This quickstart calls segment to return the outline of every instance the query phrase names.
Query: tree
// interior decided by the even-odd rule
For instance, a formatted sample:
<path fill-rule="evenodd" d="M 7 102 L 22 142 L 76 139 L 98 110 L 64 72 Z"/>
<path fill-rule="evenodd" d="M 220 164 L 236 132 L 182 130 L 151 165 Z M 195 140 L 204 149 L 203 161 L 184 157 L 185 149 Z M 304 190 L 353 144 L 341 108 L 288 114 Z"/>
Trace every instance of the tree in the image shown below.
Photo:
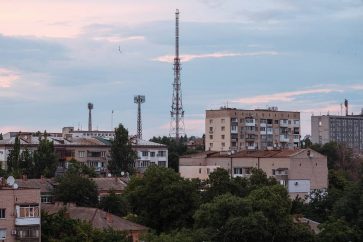
<path fill-rule="evenodd" d="M 61 201 L 65 203 L 73 202 L 80 206 L 89 206 L 93 207 L 97 206 L 98 202 L 98 194 L 97 187 L 94 181 L 93 181 L 88 178 L 80 176 L 77 174 L 70 173 L 66 173 L 64 176 L 59 178 L 59 185 L 55 186 L 54 193 L 56 201 Z"/>
<path fill-rule="evenodd" d="M 7 170 L 9 174 L 11 174 L 16 177 L 20 177 L 21 174 L 20 169 L 20 140 L 18 136 L 16 136 L 14 142 L 13 148 L 10 152 L 7 158 Z"/>
<path fill-rule="evenodd" d="M 354 226 L 353 227 L 347 224 L 344 220 L 338 219 L 336 220 L 331 220 L 327 222 L 320 225 L 319 227 L 321 231 L 318 236 L 318 241 L 323 242 L 356 242 L 361 241 L 362 237 L 362 232 L 360 231 Z"/>
<path fill-rule="evenodd" d="M 78 160 L 73 159 L 69 161 L 68 168 L 67 172 L 70 173 L 80 175 L 86 175 L 89 177 L 97 177 L 97 175 L 96 171 L 92 168 L 88 166 L 83 163 L 76 161 Z"/>
<path fill-rule="evenodd" d="M 110 229 L 105 230 L 101 230 L 93 228 L 89 223 L 83 221 L 70 219 L 66 217 L 67 210 L 62 210 L 57 213 L 50 215 L 46 213 L 42 213 L 41 225 L 42 229 L 42 233 L 41 237 L 43 242 L 71 242 L 76 241 L 99 242 L 129 242 L 128 236 L 124 233 Z"/>
<path fill-rule="evenodd" d="M 3 140 L 3 135 L 4 134 L 0 133 L 0 140 Z"/>
<path fill-rule="evenodd" d="M 119 175 L 123 172 L 129 172 L 131 175 L 133 172 L 133 165 L 137 157 L 136 152 L 132 149 L 132 145 L 128 135 L 128 132 L 121 123 L 119 127 L 115 129 L 115 137 L 111 145 L 111 159 L 109 162 L 108 168 L 113 175 Z"/>
<path fill-rule="evenodd" d="M 102 198 L 100 202 L 100 207 L 105 211 L 109 212 L 118 216 L 126 216 L 128 212 L 128 205 L 126 199 L 121 195 L 117 194 L 113 191 L 111 190 L 109 195 L 105 197 Z"/>
<path fill-rule="evenodd" d="M 35 166 L 34 171 L 34 177 L 35 177 L 39 178 L 42 174 L 43 175 L 47 177 L 53 177 L 58 163 L 58 159 L 55 153 L 53 141 L 48 140 L 46 132 L 43 134 L 44 137 L 39 136 L 39 144 L 37 149 L 34 153 L 34 162 Z"/>
<path fill-rule="evenodd" d="M 173 230 L 173 229 L 192 226 L 193 222 L 192 216 L 199 204 L 199 195 L 197 191 L 197 184 L 198 183 L 181 178 L 179 174 L 168 168 L 155 166 L 151 166 L 146 171 L 143 177 L 132 177 L 126 189 L 125 194 L 129 204 L 132 213 L 135 213 L 138 217 L 138 222 L 154 229 L 159 233 Z"/>

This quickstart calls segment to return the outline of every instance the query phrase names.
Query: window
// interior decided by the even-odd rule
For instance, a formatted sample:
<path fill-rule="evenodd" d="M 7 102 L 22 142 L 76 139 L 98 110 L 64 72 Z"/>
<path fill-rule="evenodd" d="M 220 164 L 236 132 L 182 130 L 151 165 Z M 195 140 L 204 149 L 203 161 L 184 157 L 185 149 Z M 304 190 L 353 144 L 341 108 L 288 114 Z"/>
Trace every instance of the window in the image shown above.
<path fill-rule="evenodd" d="M 101 157 L 106 157 L 106 152 L 105 151 L 101 151 Z"/>
<path fill-rule="evenodd" d="M 166 167 L 166 161 L 158 161 L 158 166 L 165 167 Z"/>
<path fill-rule="evenodd" d="M 221 135 L 221 139 L 225 139 L 225 135 Z"/>
<path fill-rule="evenodd" d="M 23 218 L 38 217 L 39 217 L 39 206 L 37 205 L 21 205 L 20 208 L 20 212 L 19 217 Z"/>
<path fill-rule="evenodd" d="M 209 131 L 212 132 L 213 132 L 213 127 L 209 127 Z"/>
<path fill-rule="evenodd" d="M 158 152 L 157 156 L 160 157 L 165 157 L 166 155 L 166 151 L 158 151 Z"/>
<path fill-rule="evenodd" d="M 140 161 L 140 167 L 148 167 L 149 165 L 149 161 Z"/>
<path fill-rule="evenodd" d="M 231 126 L 231 131 L 235 131 L 236 132 L 238 128 L 237 126 Z"/>
<path fill-rule="evenodd" d="M 221 119 L 221 123 L 225 123 L 225 119 Z"/>
<path fill-rule="evenodd" d="M 213 143 L 210 143 L 209 147 L 210 146 L 211 149 L 213 147 Z"/>
<path fill-rule="evenodd" d="M 148 155 L 148 151 L 142 151 L 142 155 L 143 157 L 147 157 Z"/>
<path fill-rule="evenodd" d="M 79 156 L 80 158 L 84 158 L 85 156 L 85 151 L 79 151 Z"/>
<path fill-rule="evenodd" d="M 207 174 L 210 174 L 210 168 L 207 168 Z"/>
<path fill-rule="evenodd" d="M 155 157 L 155 152 L 150 152 L 150 156 L 153 157 Z"/>
<path fill-rule="evenodd" d="M 53 196 L 51 195 L 41 195 L 41 203 L 52 203 L 53 201 Z"/>
<path fill-rule="evenodd" d="M 199 168 L 199 174 L 201 174 L 202 168 Z"/>
<path fill-rule="evenodd" d="M 6 209 L 5 208 L 1 208 L 0 211 L 0 219 L 5 219 L 5 211 Z"/>
<path fill-rule="evenodd" d="M 213 123 L 213 119 L 210 119 L 209 122 L 211 125 Z"/>
<path fill-rule="evenodd" d="M 0 240 L 5 240 L 6 238 L 6 229 L 4 228 L 5 229 L 1 228 L 0 231 Z"/>
<path fill-rule="evenodd" d="M 221 143 L 222 147 L 225 147 L 225 143 L 223 142 Z"/>
<path fill-rule="evenodd" d="M 234 168 L 234 174 L 242 174 L 242 168 Z"/>
<path fill-rule="evenodd" d="M 221 126 L 221 131 L 225 131 L 225 126 Z"/>
<path fill-rule="evenodd" d="M 17 232 L 19 238 L 39 238 L 39 229 L 37 228 L 22 228 L 18 230 L 18 234 Z"/>
<path fill-rule="evenodd" d="M 213 135 L 209 135 L 209 139 L 213 139 Z"/>

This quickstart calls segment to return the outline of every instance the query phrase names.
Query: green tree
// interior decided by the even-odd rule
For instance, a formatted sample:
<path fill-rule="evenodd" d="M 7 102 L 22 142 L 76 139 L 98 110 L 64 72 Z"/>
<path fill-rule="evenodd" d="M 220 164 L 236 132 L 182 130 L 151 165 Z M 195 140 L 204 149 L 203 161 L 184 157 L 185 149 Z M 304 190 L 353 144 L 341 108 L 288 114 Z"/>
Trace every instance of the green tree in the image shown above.
<path fill-rule="evenodd" d="M 126 216 L 128 212 L 128 205 L 126 199 L 121 195 L 117 194 L 112 190 L 111 190 L 108 196 L 102 198 L 100 202 L 100 206 L 103 210 L 114 214 L 118 216 Z"/>
<path fill-rule="evenodd" d="M 33 156 L 31 152 L 26 148 L 21 154 L 20 159 L 19 167 L 21 172 L 21 174 L 29 176 L 27 177 L 29 178 L 35 178 L 34 175 L 34 170 L 35 164 Z"/>
<path fill-rule="evenodd" d="M 168 168 L 152 166 L 146 170 L 143 177 L 133 177 L 126 188 L 125 195 L 128 201 L 132 213 L 136 214 L 138 217 L 138 222 L 154 229 L 159 233 L 173 230 L 173 229 L 192 226 L 193 222 L 192 216 L 199 204 L 199 195 L 197 191 L 197 184 L 198 183 L 181 178 L 179 174 Z"/>
<path fill-rule="evenodd" d="M 70 173 L 80 175 L 86 175 L 89 177 L 97 177 L 97 175 L 96 171 L 92 168 L 83 163 L 80 162 L 74 159 L 73 159 L 69 161 L 68 168 L 67 172 Z"/>
<path fill-rule="evenodd" d="M 3 135 L 4 134 L 0 133 L 0 140 L 3 140 Z"/>
<path fill-rule="evenodd" d="M 20 167 L 20 140 L 18 136 L 16 136 L 14 142 L 13 148 L 10 152 L 7 158 L 7 169 L 8 173 L 18 178 L 21 174 Z"/>
<path fill-rule="evenodd" d="M 53 141 L 50 141 L 47 137 L 46 131 L 43 136 L 43 137 L 39 136 L 39 144 L 37 149 L 34 153 L 34 162 L 35 166 L 34 171 L 34 177 L 35 177 L 39 178 L 42 174 L 43 175 L 47 177 L 53 177 L 58 164 L 58 159 L 55 153 Z"/>
<path fill-rule="evenodd" d="M 42 241 L 47 242 L 71 242 L 75 241 L 96 242 L 129 242 L 128 236 L 124 233 L 110 229 L 105 230 L 101 230 L 93 228 L 89 223 L 83 221 L 70 219 L 66 217 L 67 211 L 62 209 L 60 212 L 53 214 L 49 215 L 46 213 L 42 213 L 41 225 L 42 229 Z"/>
<path fill-rule="evenodd" d="M 321 231 L 318 236 L 318 241 L 323 242 L 356 242 L 361 241 L 362 232 L 357 230 L 355 226 L 352 227 L 351 225 L 347 224 L 344 220 L 338 219 L 337 220 L 333 220 L 327 221 L 327 222 L 320 225 L 319 227 Z"/>
<path fill-rule="evenodd" d="M 119 124 L 119 127 L 115 129 L 115 137 L 111 145 L 111 160 L 109 161 L 108 168 L 112 174 L 120 176 L 121 172 L 129 172 L 131 175 L 133 172 L 133 165 L 137 157 L 136 152 L 132 149 L 132 145 L 127 131 L 122 124 Z"/>
<path fill-rule="evenodd" d="M 90 180 L 89 178 L 80 176 L 77 174 L 67 173 L 63 176 L 58 179 L 59 185 L 55 186 L 54 193 L 56 201 L 61 201 L 65 203 L 73 202 L 80 206 L 88 206 L 93 207 L 97 206 L 98 202 L 98 194 L 97 187 L 94 181 Z"/>

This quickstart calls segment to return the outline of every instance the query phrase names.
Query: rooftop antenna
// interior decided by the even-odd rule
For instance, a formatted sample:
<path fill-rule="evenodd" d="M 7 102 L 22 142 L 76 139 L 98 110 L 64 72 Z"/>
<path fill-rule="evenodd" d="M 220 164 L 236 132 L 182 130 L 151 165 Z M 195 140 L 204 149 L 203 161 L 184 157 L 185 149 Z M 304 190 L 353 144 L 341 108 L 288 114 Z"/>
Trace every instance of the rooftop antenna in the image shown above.
<path fill-rule="evenodd" d="M 174 72 L 173 93 L 171 111 L 171 116 L 170 131 L 169 136 L 175 136 L 176 142 L 179 142 L 180 135 L 185 134 L 184 127 L 184 112 L 182 102 L 182 96 L 180 76 L 181 67 L 180 63 L 179 50 L 179 11 L 180 10 L 176 9 L 175 16 L 176 20 L 175 27 L 175 49 L 174 66 L 173 68 Z"/>
<path fill-rule="evenodd" d="M 349 104 L 347 99 L 345 99 L 344 104 L 346 111 L 346 116 L 350 115 L 348 113 L 348 106 Z"/>
<path fill-rule="evenodd" d="M 340 103 L 340 116 L 344 115 L 341 113 L 343 113 L 342 109 L 343 111 L 343 105 L 344 104 Z"/>
<path fill-rule="evenodd" d="M 145 96 L 143 95 L 138 95 L 134 96 L 134 103 L 137 103 L 138 107 L 137 120 L 137 137 L 138 139 L 142 139 L 142 128 L 141 111 L 141 104 L 144 103 L 145 103 Z"/>
<path fill-rule="evenodd" d="M 89 102 L 88 105 L 89 114 L 88 123 L 88 131 L 92 131 L 92 116 L 91 112 L 93 108 L 94 107 L 92 103 Z"/>
<path fill-rule="evenodd" d="M 113 120 L 114 110 L 112 110 L 111 115 L 111 130 L 113 130 Z"/>

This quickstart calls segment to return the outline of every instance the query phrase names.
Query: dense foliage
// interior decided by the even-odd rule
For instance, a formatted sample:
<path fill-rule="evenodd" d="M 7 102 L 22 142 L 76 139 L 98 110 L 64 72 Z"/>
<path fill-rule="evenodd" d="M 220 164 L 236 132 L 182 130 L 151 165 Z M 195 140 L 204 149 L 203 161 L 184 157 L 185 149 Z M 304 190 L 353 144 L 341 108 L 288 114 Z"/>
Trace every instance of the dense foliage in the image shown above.
<path fill-rule="evenodd" d="M 101 230 L 93 228 L 89 223 L 84 222 L 67 218 L 66 214 L 67 212 L 66 210 L 62 210 L 55 214 L 49 215 L 45 213 L 42 213 L 42 219 L 41 223 L 42 231 L 42 242 L 71 242 L 75 241 L 94 242 L 129 242 L 131 241 L 124 233 L 112 230 L 113 229 L 105 230 Z"/>
<path fill-rule="evenodd" d="M 78 174 L 71 173 L 67 173 L 63 176 L 58 178 L 59 183 L 55 186 L 54 193 L 56 201 L 61 201 L 65 203 L 75 203 L 80 206 L 98 206 L 98 194 L 97 187 L 94 181 L 91 180 L 86 177 L 82 176 Z"/>
<path fill-rule="evenodd" d="M 127 172 L 131 174 L 134 172 L 133 166 L 134 162 L 137 157 L 136 153 L 132 148 L 131 140 L 129 138 L 128 132 L 121 123 L 119 127 L 115 129 L 115 137 L 111 145 L 111 160 L 109 161 L 108 168 L 112 174 L 119 176 L 121 175 L 121 172 Z"/>
<path fill-rule="evenodd" d="M 102 197 L 101 201 L 100 202 L 100 208 L 101 208 L 105 211 L 109 212 L 118 216 L 126 216 L 128 212 L 128 205 L 126 200 L 124 196 L 117 194 L 113 191 L 110 191 L 110 193 L 108 196 Z"/>

